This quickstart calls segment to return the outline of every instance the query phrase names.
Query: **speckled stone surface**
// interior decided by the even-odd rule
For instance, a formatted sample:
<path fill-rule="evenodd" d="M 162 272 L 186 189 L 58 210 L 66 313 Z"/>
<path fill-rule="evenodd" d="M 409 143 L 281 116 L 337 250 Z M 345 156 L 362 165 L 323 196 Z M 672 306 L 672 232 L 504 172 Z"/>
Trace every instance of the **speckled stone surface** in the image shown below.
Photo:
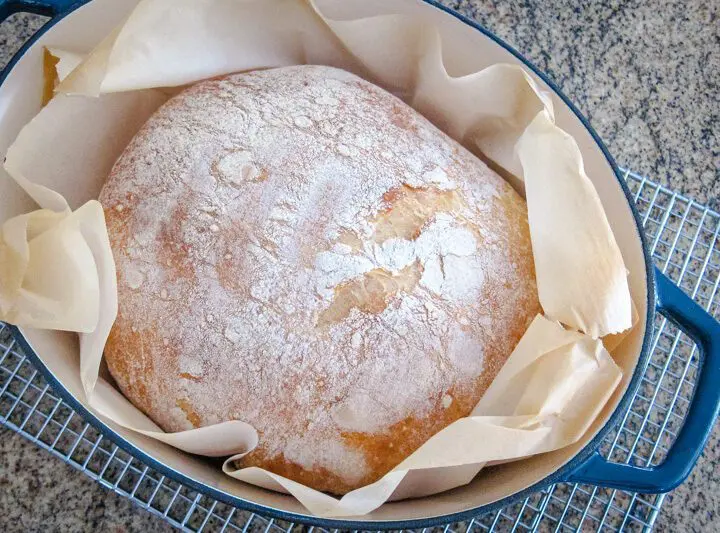
<path fill-rule="evenodd" d="M 46 531 L 105 532 L 144 531 L 169 532 L 175 530 L 170 525 L 141 509 L 130 501 L 106 489 L 40 448 L 31 444 L 22 437 L 8 429 L 0 427 L 0 530 L 7 532 Z"/>
<path fill-rule="evenodd" d="M 560 1 L 444 0 L 445 4 L 482 23 L 513 45 L 550 76 L 586 115 L 619 163 L 715 208 L 720 208 L 720 20 L 720 3 L 716 0 L 647 0 L 643 1 L 593 0 Z M 0 428 L 0 531 L 163 531 L 171 529 L 167 525 L 8 431 Z M 661 531 L 720 531 L 720 430 L 718 425 L 690 479 L 667 498 L 655 526 Z M 14 16 L 0 27 L 0 66 L 4 64 L 43 20 L 32 16 Z"/>

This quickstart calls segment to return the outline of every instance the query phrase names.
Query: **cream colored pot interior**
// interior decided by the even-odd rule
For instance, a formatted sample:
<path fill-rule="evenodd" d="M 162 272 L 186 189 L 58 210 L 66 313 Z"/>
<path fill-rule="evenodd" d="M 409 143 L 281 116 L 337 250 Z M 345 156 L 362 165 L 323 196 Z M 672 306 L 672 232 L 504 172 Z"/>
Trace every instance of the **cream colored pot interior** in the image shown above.
<path fill-rule="evenodd" d="M 640 318 L 640 323 L 613 355 L 617 363 L 624 371 L 623 381 L 613 397 L 583 439 L 571 447 L 523 461 L 487 468 L 469 485 L 431 497 L 387 504 L 363 519 L 370 521 L 412 520 L 455 513 L 487 504 L 520 491 L 556 471 L 579 451 L 607 421 L 625 391 L 635 369 L 646 327 L 647 288 L 644 255 L 633 217 L 623 192 L 604 155 L 580 121 L 558 97 L 553 96 L 557 125 L 576 138 L 582 152 L 587 173 L 595 184 L 629 271 L 630 287 Z M 4 153 L 21 128 L 40 109 L 42 86 L 42 45 L 80 51 L 90 50 L 131 10 L 137 0 L 93 0 L 54 26 L 22 57 L 0 89 L 0 151 Z M 198 481 L 259 505 L 296 514 L 308 514 L 294 498 L 247 485 L 225 476 L 217 466 L 121 428 L 114 427 L 125 439 L 159 462 Z M 521 64 L 512 54 L 478 31 L 455 18 L 419 0 L 407 0 L 408 9 L 421 9 L 434 18 L 443 31 L 453 35 L 452 44 L 443 51 L 451 76 L 454 67 L 463 72 L 468 66 L 478 69 L 499 62 Z M 50 370 L 69 392 L 84 403 L 79 377 L 77 340 L 74 335 L 48 331 L 24 330 L 26 339 Z M 0 179 L 0 221 L 35 208 L 34 203 L 4 174 Z M 540 86 L 549 89 L 541 80 L 536 78 Z M 365 8 L 372 14 L 371 1 Z"/>

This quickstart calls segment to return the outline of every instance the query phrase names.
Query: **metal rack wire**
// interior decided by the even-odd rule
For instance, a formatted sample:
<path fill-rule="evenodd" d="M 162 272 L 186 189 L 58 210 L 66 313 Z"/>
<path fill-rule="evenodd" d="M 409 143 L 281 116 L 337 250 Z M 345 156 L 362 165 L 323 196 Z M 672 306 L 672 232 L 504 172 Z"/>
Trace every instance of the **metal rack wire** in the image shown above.
<path fill-rule="evenodd" d="M 142 508 L 162 517 L 176 527 L 193 532 L 240 531 L 299 531 L 303 526 L 264 517 L 217 502 L 160 474 L 120 449 L 86 422 L 56 395 L 14 341 L 7 327 L 0 323 L 0 422 L 110 489 L 129 498 Z M 601 452 L 613 461 L 647 466 L 662 463 L 686 415 L 698 369 L 698 356 L 695 344 L 670 322 L 659 315 L 652 344 L 652 356 L 642 380 L 641 387 L 621 423 L 604 441 Z M 642 217 L 654 260 L 660 269 L 716 317 L 720 316 L 720 245 L 720 215 L 649 180 L 627 171 L 625 177 Z M 511 507 L 442 528 L 445 532 L 468 531 L 590 531 L 651 530 L 662 504 L 664 495 L 638 494 L 589 486 L 562 483 L 554 485 Z"/>

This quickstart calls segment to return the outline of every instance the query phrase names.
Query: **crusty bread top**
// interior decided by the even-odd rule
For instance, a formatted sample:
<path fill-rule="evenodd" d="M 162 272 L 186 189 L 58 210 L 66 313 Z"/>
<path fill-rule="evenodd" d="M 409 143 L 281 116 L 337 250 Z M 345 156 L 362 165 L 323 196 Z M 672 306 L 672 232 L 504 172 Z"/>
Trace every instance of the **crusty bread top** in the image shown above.
<path fill-rule="evenodd" d="M 119 315 L 106 350 L 108 365 L 122 391 L 168 432 L 239 418 L 259 429 L 263 457 L 282 460 L 308 471 L 324 471 L 352 488 L 394 465 L 372 465 L 357 436 L 385 435 L 404 420 L 420 421 L 446 409 L 454 419 L 467 414 L 504 362 L 538 308 L 525 205 L 521 198 L 493 171 L 397 98 L 350 73 L 327 67 L 301 66 L 232 75 L 194 85 L 169 101 L 146 123 L 116 164 L 99 198 L 105 207 L 118 273 Z M 413 450 L 437 430 L 418 422 L 406 438 Z M 389 462 L 403 459 L 388 452 Z"/>

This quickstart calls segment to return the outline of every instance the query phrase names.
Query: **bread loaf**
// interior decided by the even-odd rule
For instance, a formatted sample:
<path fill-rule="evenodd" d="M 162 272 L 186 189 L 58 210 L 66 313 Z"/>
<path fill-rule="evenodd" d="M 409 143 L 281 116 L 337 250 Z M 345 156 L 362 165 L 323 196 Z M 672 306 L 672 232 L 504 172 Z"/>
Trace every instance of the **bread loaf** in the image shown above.
<path fill-rule="evenodd" d="M 171 99 L 151 117 L 118 160 L 101 194 L 118 273 L 119 314 L 104 352 L 109 369 L 123 393 L 166 431 L 178 431 L 235 419 L 250 423 L 259 431 L 260 446 L 242 460 L 241 466 L 258 466 L 323 491 L 340 494 L 377 480 L 443 427 L 470 413 L 539 309 L 525 203 L 511 187 L 482 162 L 393 95 L 347 72 L 322 66 L 300 66 L 237 74 L 198 83 Z"/>

